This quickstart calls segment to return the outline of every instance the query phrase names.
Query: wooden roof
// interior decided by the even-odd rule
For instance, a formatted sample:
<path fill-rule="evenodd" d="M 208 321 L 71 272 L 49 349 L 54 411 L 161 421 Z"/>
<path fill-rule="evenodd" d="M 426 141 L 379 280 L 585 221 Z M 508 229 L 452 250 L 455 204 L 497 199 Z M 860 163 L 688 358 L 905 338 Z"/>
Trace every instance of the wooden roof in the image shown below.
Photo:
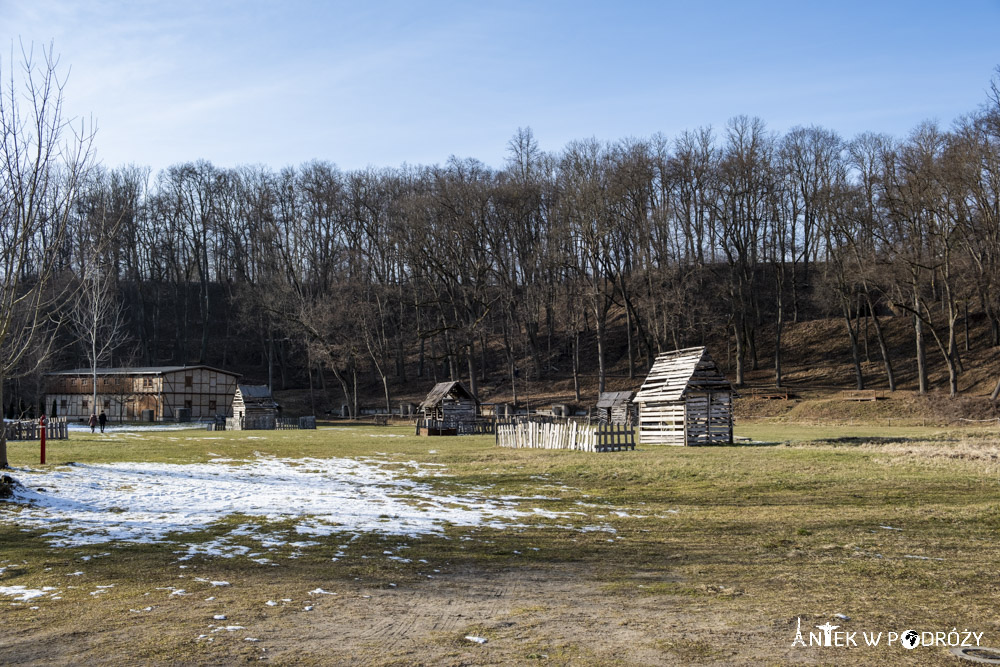
<path fill-rule="evenodd" d="M 619 392 L 605 392 L 601 393 L 596 405 L 597 408 L 612 408 L 617 405 L 630 402 L 635 395 L 635 392 L 629 391 L 621 391 Z"/>
<path fill-rule="evenodd" d="M 435 385 L 424 400 L 418 407 L 422 409 L 428 408 L 438 404 L 445 398 L 450 395 L 457 400 L 464 398 L 471 400 L 478 404 L 478 400 L 461 382 L 455 381 L 442 382 Z"/>
<path fill-rule="evenodd" d="M 273 397 L 270 388 L 266 385 L 255 385 L 237 384 L 237 391 L 242 398 L 244 405 L 248 405 L 256 407 L 273 408 L 278 406 Z"/>
<path fill-rule="evenodd" d="M 97 376 L 107 376 L 152 375 L 160 375 L 188 370 L 204 369 L 239 378 L 239 374 L 205 365 L 188 365 L 184 366 L 165 366 L 97 368 Z M 94 371 L 90 368 L 79 368 L 45 373 L 46 376 L 91 376 Z"/>
<path fill-rule="evenodd" d="M 682 399 L 689 389 L 732 391 L 732 386 L 708 354 L 705 347 L 693 347 L 660 354 L 655 361 L 644 383 L 635 397 L 635 402 L 662 401 L 674 401 Z"/>

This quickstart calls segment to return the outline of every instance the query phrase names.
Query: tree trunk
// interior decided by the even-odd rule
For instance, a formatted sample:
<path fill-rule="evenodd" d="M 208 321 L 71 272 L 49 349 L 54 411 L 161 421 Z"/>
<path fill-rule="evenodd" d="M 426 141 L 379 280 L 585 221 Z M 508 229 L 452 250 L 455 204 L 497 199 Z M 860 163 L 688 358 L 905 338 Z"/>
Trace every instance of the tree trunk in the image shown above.
<path fill-rule="evenodd" d="M 734 334 L 736 346 L 736 386 L 740 387 L 744 386 L 745 380 L 745 362 L 744 364 L 745 351 L 744 347 L 745 345 L 743 337 L 745 330 L 741 323 L 734 325 Z"/>
<path fill-rule="evenodd" d="M 916 277 L 912 276 L 911 282 L 913 305 L 913 315 L 918 381 L 918 390 L 920 394 L 926 394 L 928 390 L 928 384 L 926 364 L 926 354 L 924 346 L 924 342 L 923 323 L 920 317 L 921 306 Z"/>
<path fill-rule="evenodd" d="M 628 375 L 629 379 L 635 379 L 635 368 L 633 344 L 632 325 L 631 311 L 626 307 L 626 323 L 627 345 L 628 371 Z"/>
<path fill-rule="evenodd" d="M 852 322 L 852 315 L 849 301 L 842 296 L 842 308 L 849 337 L 852 359 L 855 371 L 856 379 L 856 387 L 859 391 L 864 389 L 864 380 L 860 357 L 856 327 Z"/>
<path fill-rule="evenodd" d="M 1 413 L 0 416 L 0 469 L 9 469 L 9 465 L 6 435 L 6 429 L 3 423 L 3 418 Z M 0 372 L 0 414 L 2 411 L 3 401 L 4 397 L 3 395 L 4 377 Z M 1000 383 L 997 387 L 1000 388 Z"/>
<path fill-rule="evenodd" d="M 580 331 L 576 330 L 574 333 L 573 346 L 573 378 L 575 399 L 578 403 L 581 399 L 580 387 L 579 364 L 580 336 Z"/>
<path fill-rule="evenodd" d="M 783 312 L 782 281 L 780 277 L 777 282 L 777 301 L 776 305 L 777 311 L 775 341 L 775 351 L 774 356 L 776 388 L 782 388 L 781 349 L 781 342 L 783 330 L 784 313 Z"/>
<path fill-rule="evenodd" d="M 596 336 L 598 360 L 599 383 L 598 394 L 605 392 L 606 380 L 604 341 L 604 323 L 599 314 L 595 312 L 596 318 Z"/>
<path fill-rule="evenodd" d="M 467 347 L 467 363 L 469 375 L 469 390 L 474 396 L 478 396 L 478 384 L 476 363 L 475 356 L 475 341 L 471 339 Z"/>
<path fill-rule="evenodd" d="M 894 373 L 888 348 L 882 328 L 880 320 L 869 297 L 869 305 L 872 315 L 872 321 L 874 325 L 877 339 L 883 360 L 889 386 L 889 390 L 894 392 L 896 388 Z"/>

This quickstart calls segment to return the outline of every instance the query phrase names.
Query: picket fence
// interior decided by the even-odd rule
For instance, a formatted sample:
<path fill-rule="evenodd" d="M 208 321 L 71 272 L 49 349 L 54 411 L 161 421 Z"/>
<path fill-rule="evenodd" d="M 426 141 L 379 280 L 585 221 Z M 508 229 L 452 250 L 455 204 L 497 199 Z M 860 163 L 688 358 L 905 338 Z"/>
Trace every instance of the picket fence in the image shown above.
<path fill-rule="evenodd" d="M 40 427 L 37 420 L 8 421 L 3 424 L 6 434 L 6 440 L 11 441 L 40 440 Z M 68 439 L 68 424 L 66 418 L 49 418 L 46 429 L 46 436 L 48 440 Z"/>
<path fill-rule="evenodd" d="M 596 452 L 635 448 L 634 431 L 631 427 L 616 425 L 584 425 L 573 421 L 566 423 L 546 423 L 522 421 L 511 423 L 498 423 L 496 427 L 496 445 L 503 447 L 517 448 L 562 449 Z"/>

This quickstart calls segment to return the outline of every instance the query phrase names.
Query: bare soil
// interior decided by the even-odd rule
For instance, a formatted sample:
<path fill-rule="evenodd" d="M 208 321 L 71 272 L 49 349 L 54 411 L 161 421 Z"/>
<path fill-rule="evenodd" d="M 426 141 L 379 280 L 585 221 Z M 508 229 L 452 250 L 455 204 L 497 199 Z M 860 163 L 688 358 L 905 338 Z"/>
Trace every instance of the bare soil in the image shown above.
<path fill-rule="evenodd" d="M 51 629 L 41 623 L 27 631 L 5 634 L 0 642 L 0 663 L 7 665 L 133 664 L 146 661 L 161 662 L 167 654 L 171 664 L 209 665 L 263 660 L 276 664 L 351 665 L 490 665 L 533 664 L 668 665 L 701 663 L 738 665 L 771 661 L 782 654 L 794 660 L 794 652 L 787 650 L 794 632 L 788 628 L 736 624 L 713 599 L 705 601 L 684 596 L 610 594 L 586 566 L 573 564 L 556 567 L 530 567 L 501 570 L 462 569 L 399 588 L 337 587 L 338 595 L 301 598 L 264 611 L 231 613 L 226 622 L 244 626 L 239 631 L 210 633 L 207 622 L 217 604 L 175 597 L 156 602 L 153 612 L 143 615 L 128 610 L 146 602 L 137 599 L 89 606 L 86 616 Z M 629 573 L 631 578 L 654 586 L 665 579 L 660 568 Z M 196 640 L 199 625 L 211 637 Z M 468 640 L 467 636 L 486 638 L 484 645 Z"/>

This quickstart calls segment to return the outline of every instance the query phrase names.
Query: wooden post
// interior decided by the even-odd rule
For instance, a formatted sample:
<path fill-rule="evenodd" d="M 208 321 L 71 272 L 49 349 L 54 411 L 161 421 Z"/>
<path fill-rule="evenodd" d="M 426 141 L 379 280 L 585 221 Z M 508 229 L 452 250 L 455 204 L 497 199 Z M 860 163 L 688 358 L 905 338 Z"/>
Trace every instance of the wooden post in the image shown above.
<path fill-rule="evenodd" d="M 41 464 L 46 464 L 46 418 L 45 414 L 42 414 L 39 420 L 40 432 L 40 460 Z"/>

